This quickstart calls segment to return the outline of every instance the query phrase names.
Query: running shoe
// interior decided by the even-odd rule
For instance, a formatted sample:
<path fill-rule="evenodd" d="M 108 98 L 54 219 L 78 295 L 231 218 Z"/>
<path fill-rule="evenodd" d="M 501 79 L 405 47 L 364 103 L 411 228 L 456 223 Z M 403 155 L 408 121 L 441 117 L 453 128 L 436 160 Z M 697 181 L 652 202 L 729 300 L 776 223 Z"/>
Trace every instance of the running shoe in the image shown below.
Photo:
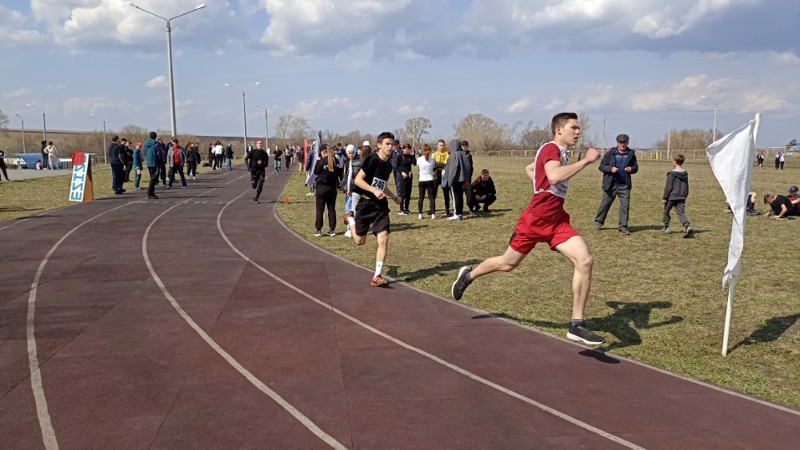
<path fill-rule="evenodd" d="M 370 285 L 374 287 L 387 287 L 390 283 L 381 276 L 377 276 L 372 278 Z"/>
<path fill-rule="evenodd" d="M 581 322 L 580 324 L 574 326 L 570 326 L 566 337 L 570 340 L 592 346 L 598 346 L 605 343 L 605 339 L 602 337 L 592 332 L 585 326 L 585 322 Z"/>
<path fill-rule="evenodd" d="M 470 284 L 471 284 L 472 280 L 468 280 L 468 276 L 472 268 L 466 266 L 462 266 L 459 270 L 457 277 L 451 288 L 451 294 L 455 301 L 460 301 L 462 297 L 464 292 Z"/>

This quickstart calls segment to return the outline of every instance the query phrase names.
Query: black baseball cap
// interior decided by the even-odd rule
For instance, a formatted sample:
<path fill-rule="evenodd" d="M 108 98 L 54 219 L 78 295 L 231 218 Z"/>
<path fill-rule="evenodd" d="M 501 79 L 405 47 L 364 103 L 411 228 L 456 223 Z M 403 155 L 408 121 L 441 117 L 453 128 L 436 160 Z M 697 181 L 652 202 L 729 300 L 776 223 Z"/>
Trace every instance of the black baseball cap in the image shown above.
<path fill-rule="evenodd" d="M 616 137 L 616 141 L 621 143 L 625 143 L 629 142 L 629 136 L 626 134 L 620 134 Z"/>

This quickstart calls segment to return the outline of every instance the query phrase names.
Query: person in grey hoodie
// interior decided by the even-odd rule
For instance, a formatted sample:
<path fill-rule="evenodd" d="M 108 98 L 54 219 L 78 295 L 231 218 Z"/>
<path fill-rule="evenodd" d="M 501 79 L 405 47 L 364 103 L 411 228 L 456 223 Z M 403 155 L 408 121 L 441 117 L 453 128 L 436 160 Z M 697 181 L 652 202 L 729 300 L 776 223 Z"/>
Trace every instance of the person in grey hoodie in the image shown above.
<path fill-rule="evenodd" d="M 453 198 L 454 211 L 454 215 L 446 219 L 451 220 L 460 220 L 463 216 L 464 196 L 465 184 L 470 182 L 472 175 L 472 165 L 469 159 L 463 150 L 460 139 L 452 139 L 450 145 L 450 150 L 451 154 L 445 167 L 443 176 L 447 180 L 447 184 L 451 187 L 451 194 Z"/>
<path fill-rule="evenodd" d="M 673 157 L 673 163 L 674 169 L 667 173 L 666 183 L 662 200 L 664 207 L 663 218 L 664 226 L 661 231 L 665 234 L 670 233 L 669 225 L 671 217 L 670 210 L 674 207 L 684 230 L 683 238 L 688 238 L 692 236 L 693 232 L 688 219 L 685 213 L 685 202 L 689 194 L 688 173 L 681 167 L 685 160 L 683 154 L 678 154 Z"/>

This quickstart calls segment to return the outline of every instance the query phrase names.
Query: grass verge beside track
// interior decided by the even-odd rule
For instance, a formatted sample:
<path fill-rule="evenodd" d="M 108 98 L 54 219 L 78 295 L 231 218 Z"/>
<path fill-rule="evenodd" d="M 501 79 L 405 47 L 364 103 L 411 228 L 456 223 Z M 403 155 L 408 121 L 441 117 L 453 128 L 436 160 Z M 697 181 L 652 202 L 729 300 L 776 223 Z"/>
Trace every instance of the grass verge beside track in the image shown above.
<path fill-rule="evenodd" d="M 572 179 L 566 206 L 575 228 L 584 236 L 595 259 L 592 291 L 587 311 L 591 327 L 608 338 L 606 349 L 683 375 L 795 407 L 800 407 L 800 299 L 798 293 L 796 239 L 800 229 L 800 220 L 778 221 L 749 216 L 741 276 L 738 280 L 730 342 L 731 351 L 726 359 L 720 355 L 726 295 L 721 289 L 721 278 L 726 262 L 731 220 L 723 195 L 706 162 L 688 162 L 685 166 L 690 175 L 690 195 L 685 211 L 697 233 L 694 239 L 682 239 L 674 211 L 672 217 L 673 235 L 660 234 L 662 209 L 661 198 L 666 172 L 672 169 L 669 162 L 643 161 L 633 180 L 629 237 L 616 232 L 617 206 L 615 202 L 603 229 L 594 231 L 593 218 L 600 200 L 601 177 L 596 164 Z M 519 215 L 530 200 L 531 186 L 523 171 L 530 158 L 475 157 L 476 169 L 489 168 L 497 186 L 499 199 L 490 212 L 456 223 L 445 221 L 441 193 L 437 199 L 437 220 L 416 218 L 416 185 L 411 199 L 412 216 L 398 216 L 396 205 L 392 205 L 392 230 L 385 274 L 447 298 L 458 268 L 504 252 Z M 567 260 L 554 254 L 545 245 L 535 248 L 518 269 L 508 274 L 497 273 L 480 279 L 465 293 L 464 303 L 563 337 L 570 314 L 572 269 Z M 288 206 L 279 201 L 278 215 L 288 226 L 313 243 L 367 268 L 374 268 L 375 240 L 371 237 L 361 249 L 342 236 L 344 226 L 337 220 L 338 237 L 314 238 L 314 197 L 306 196 L 304 177 L 295 172 L 284 194 L 289 200 Z M 767 168 L 755 172 L 752 189 L 762 197 L 768 191 L 784 194 L 791 184 L 800 184 L 800 169 L 792 168 L 782 171 Z M 338 218 L 343 214 L 343 195 L 337 201 Z M 365 271 L 363 280 L 353 281 L 369 283 L 370 274 Z M 759 201 L 757 208 L 763 211 L 768 207 Z"/>

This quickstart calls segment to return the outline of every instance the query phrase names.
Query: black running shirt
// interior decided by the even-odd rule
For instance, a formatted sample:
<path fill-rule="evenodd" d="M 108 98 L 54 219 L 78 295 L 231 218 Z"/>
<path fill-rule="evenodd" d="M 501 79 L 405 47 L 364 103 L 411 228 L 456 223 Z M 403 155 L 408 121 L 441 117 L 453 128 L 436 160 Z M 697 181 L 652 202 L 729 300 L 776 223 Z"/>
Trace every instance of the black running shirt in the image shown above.
<path fill-rule="evenodd" d="M 365 174 L 364 179 L 369 185 L 383 192 L 387 186 L 387 182 L 392 171 L 392 166 L 390 162 L 381 160 L 376 151 L 366 157 L 362 164 L 361 171 Z M 382 200 L 376 199 L 371 191 L 365 191 L 356 185 L 354 190 L 362 196 L 362 200 L 367 199 L 380 204 L 386 204 L 388 207 L 388 201 L 385 196 Z"/>

